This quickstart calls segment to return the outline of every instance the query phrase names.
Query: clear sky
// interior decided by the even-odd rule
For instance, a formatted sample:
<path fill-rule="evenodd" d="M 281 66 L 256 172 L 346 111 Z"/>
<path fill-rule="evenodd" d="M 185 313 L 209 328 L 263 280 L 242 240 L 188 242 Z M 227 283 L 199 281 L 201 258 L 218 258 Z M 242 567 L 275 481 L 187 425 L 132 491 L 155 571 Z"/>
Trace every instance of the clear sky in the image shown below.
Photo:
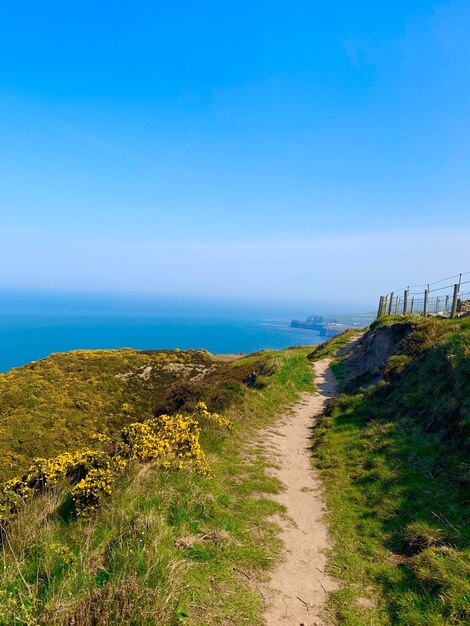
<path fill-rule="evenodd" d="M 470 3 L 466 0 L 268 1 L 62 2 L 16 0 L 0 4 L 0 288 L 155 294 L 269 300 L 375 303 L 377 295 L 408 283 L 422 283 L 470 269 Z"/>

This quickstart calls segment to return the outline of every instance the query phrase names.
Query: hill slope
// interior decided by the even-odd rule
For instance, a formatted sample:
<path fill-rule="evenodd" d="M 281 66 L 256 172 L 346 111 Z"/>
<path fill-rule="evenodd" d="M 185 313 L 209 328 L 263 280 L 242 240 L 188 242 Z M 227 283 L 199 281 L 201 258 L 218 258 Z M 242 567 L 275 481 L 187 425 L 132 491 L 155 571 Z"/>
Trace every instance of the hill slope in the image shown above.
<path fill-rule="evenodd" d="M 230 362 L 216 362 L 206 353 L 146 354 L 130 351 L 64 354 L 4 375 L 2 393 L 5 427 L 9 440 L 23 456 L 17 467 L 26 467 L 39 449 L 53 455 L 51 459 L 35 461 L 23 476 L 8 483 L 1 531 L 3 575 L 0 585 L 0 625 L 88 626 L 180 624 L 262 624 L 262 598 L 251 582 L 276 559 L 280 548 L 277 528 L 270 516 L 283 508 L 267 497 L 280 489 L 279 481 L 266 474 L 268 460 L 258 446 L 257 433 L 271 422 L 280 409 L 291 404 L 302 390 L 313 389 L 306 348 L 274 352 L 263 352 Z M 30 447 L 23 446 L 29 423 L 39 421 Z M 224 420 L 210 412 L 225 410 L 233 425 L 231 431 Z M 100 428 L 107 434 L 91 444 L 88 434 Z M 41 401 L 28 406 L 28 398 L 41 388 Z M 72 410 L 77 398 L 86 398 L 78 413 Z M 191 376 L 180 377 L 181 365 L 190 369 Z M 54 435 L 54 421 L 61 425 L 61 437 Z M 120 411 L 123 401 L 134 408 Z M 205 461 L 188 467 L 192 458 Z M 16 398 L 20 398 L 22 410 L 16 411 Z M 199 408 L 203 399 L 210 411 Z M 57 416 L 49 425 L 47 414 Z"/>
<path fill-rule="evenodd" d="M 302 348 L 260 353 L 224 363 L 203 352 L 178 353 L 121 351 L 62 354 L 4 375 L 1 384 L 3 451 L 11 457 L 3 466 L 4 477 L 18 476 L 7 484 L 1 532 L 3 576 L 0 586 L 0 625 L 46 626 L 177 625 L 262 624 L 262 600 L 256 583 L 280 556 L 279 531 L 271 516 L 284 510 L 270 495 L 279 493 L 282 484 L 269 473 L 269 447 L 259 441 L 280 410 L 290 406 L 302 391 L 312 390 L 310 361 L 336 355 L 332 368 L 338 378 L 340 391 L 313 427 L 313 457 L 324 481 L 329 523 L 335 546 L 330 558 L 330 573 L 342 581 L 330 600 L 332 614 L 340 624 L 359 626 L 441 626 L 470 624 L 470 319 L 444 320 L 411 317 L 379 320 L 347 349 L 351 331 L 312 351 Z M 230 419 L 233 428 L 220 416 L 221 411 Z M 38 453 L 52 458 L 34 461 Z"/>
<path fill-rule="evenodd" d="M 344 587 L 333 595 L 332 603 L 340 623 L 364 626 L 368 624 L 441 625 L 470 624 L 470 318 L 454 321 L 411 317 L 399 319 L 386 318 L 376 323 L 347 355 L 338 358 L 333 368 L 340 381 L 343 392 L 334 399 L 314 430 L 314 458 L 325 480 L 330 522 L 337 549 L 331 561 L 331 571 L 344 580 Z M 335 341 L 314 351 L 310 358 L 315 359 L 335 350 Z"/>
<path fill-rule="evenodd" d="M 88 442 L 92 433 L 112 434 L 130 422 L 152 413 L 157 403 L 162 401 L 172 384 L 180 380 L 189 380 L 208 371 L 215 364 L 210 354 L 204 351 L 153 351 L 148 353 L 130 349 L 114 350 L 78 351 L 54 354 L 43 360 L 0 374 L 0 482 L 24 471 L 35 456 L 49 456 L 84 445 Z"/>

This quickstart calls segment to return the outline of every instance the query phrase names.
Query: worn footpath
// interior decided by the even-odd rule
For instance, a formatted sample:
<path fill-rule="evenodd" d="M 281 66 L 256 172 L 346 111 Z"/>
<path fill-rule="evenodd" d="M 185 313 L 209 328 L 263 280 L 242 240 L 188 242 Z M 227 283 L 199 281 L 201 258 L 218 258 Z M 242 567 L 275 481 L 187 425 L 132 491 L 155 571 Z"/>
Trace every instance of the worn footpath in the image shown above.
<path fill-rule="evenodd" d="M 311 626 L 328 624 L 323 608 L 329 592 L 337 588 L 336 582 L 327 575 L 325 551 L 330 547 L 327 530 L 324 519 L 324 507 L 321 482 L 312 465 L 310 446 L 311 429 L 313 421 L 322 411 L 325 403 L 334 393 L 336 384 L 327 359 L 315 363 L 315 383 L 319 391 L 313 394 L 304 394 L 291 415 L 283 417 L 266 439 L 266 446 L 276 467 L 272 472 L 284 485 L 283 491 L 274 498 L 286 507 L 286 515 L 279 520 L 282 530 L 281 538 L 284 544 L 283 558 L 272 573 L 271 580 L 262 588 L 266 607 L 265 618 L 268 625 Z"/>

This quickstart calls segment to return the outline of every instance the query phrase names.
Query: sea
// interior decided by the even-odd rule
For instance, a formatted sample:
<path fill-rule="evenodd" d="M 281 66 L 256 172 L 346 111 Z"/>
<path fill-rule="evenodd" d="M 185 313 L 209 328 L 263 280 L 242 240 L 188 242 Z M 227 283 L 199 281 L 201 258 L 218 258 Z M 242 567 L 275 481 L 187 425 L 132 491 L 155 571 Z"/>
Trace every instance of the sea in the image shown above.
<path fill-rule="evenodd" d="M 238 304 L 181 300 L 160 301 L 46 294 L 0 293 L 0 372 L 42 359 L 53 353 L 81 349 L 114 349 L 126 347 L 137 349 L 179 349 L 202 348 L 214 353 L 248 353 L 264 349 L 280 349 L 296 345 L 315 345 L 325 340 L 317 331 L 290 328 L 291 317 L 305 318 L 312 311 L 296 311 L 278 310 L 272 306 L 249 307 Z"/>

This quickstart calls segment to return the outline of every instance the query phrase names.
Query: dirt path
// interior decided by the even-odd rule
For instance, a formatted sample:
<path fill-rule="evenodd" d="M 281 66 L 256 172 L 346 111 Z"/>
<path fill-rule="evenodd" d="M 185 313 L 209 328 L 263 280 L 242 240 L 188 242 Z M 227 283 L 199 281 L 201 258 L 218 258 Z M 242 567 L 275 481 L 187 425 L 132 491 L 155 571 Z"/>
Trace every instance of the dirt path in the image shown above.
<path fill-rule="evenodd" d="M 274 498 L 286 507 L 288 519 L 281 520 L 284 557 L 272 574 L 272 578 L 262 591 L 266 601 L 265 619 L 268 625 L 311 626 L 319 625 L 323 626 L 328 623 L 322 615 L 322 608 L 328 593 L 336 588 L 336 584 L 325 572 L 326 559 L 323 552 L 329 547 L 326 525 L 323 520 L 324 507 L 321 494 L 321 483 L 312 466 L 310 444 L 312 419 L 321 412 L 327 399 L 333 395 L 335 388 L 335 380 L 326 359 L 315 364 L 315 382 L 320 392 L 316 394 L 305 394 L 294 409 L 295 414 L 286 416 L 266 441 L 268 447 L 273 449 L 274 460 L 280 467 L 272 472 L 285 485 L 285 490 Z"/>

